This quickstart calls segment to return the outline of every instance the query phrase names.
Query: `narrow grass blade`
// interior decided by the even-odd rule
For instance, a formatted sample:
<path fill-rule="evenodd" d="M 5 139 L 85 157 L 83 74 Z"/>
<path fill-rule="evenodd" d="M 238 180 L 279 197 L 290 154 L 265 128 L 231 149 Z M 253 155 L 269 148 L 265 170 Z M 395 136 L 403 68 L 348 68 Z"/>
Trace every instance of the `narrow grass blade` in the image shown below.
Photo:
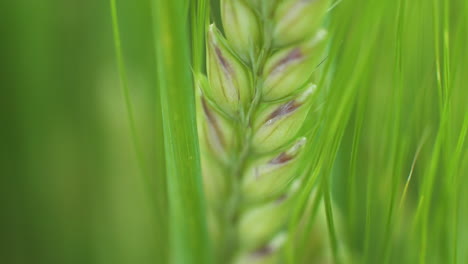
<path fill-rule="evenodd" d="M 188 12 L 185 12 L 187 2 L 182 0 L 152 0 L 153 11 L 159 86 L 163 119 L 169 206 L 171 263 L 186 264 L 210 263 L 208 238 L 207 234 L 205 206 L 202 191 L 198 144 L 195 119 L 195 112 L 194 93 L 190 63 L 190 50 L 188 34 Z"/>
<path fill-rule="evenodd" d="M 110 4 L 115 51 L 119 73 L 122 92 L 125 102 L 130 129 L 137 160 L 139 170 L 145 190 L 145 196 L 148 201 L 147 205 L 151 206 L 150 210 L 154 217 L 156 228 L 156 251 L 162 263 L 167 262 L 168 255 L 166 251 L 167 247 L 166 243 L 167 237 L 167 218 L 162 216 L 167 212 L 167 200 L 166 181 L 164 173 L 164 165 L 162 164 L 164 159 L 162 155 L 157 155 L 156 160 L 159 164 L 157 174 L 152 182 L 150 175 L 145 159 L 140 140 L 138 136 L 136 123 L 134 115 L 134 109 L 131 99 L 126 69 L 123 56 L 117 10 L 116 0 L 110 0 Z M 156 115 L 159 119 L 161 115 L 160 109 L 157 109 Z M 162 140 L 157 141 L 162 143 Z"/>

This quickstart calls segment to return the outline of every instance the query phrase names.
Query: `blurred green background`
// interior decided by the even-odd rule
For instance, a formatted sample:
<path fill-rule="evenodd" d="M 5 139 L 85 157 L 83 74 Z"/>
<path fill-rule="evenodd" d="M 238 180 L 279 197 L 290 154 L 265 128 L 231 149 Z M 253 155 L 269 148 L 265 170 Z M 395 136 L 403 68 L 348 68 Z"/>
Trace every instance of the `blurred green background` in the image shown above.
<path fill-rule="evenodd" d="M 125 107 L 121 92 L 115 60 L 109 2 L 90 0 L 46 0 L 42 1 L 16 0 L 12 1 L 0 1 L 0 83 L 1 87 L 0 106 L 1 126 L 0 167 L 0 263 L 152 263 L 161 258 L 155 244 L 155 216 L 144 194 L 129 131 Z M 119 13 L 121 17 L 123 44 L 138 126 L 146 157 L 154 176 L 161 171 L 160 123 L 156 102 L 154 51 L 150 12 L 150 1 L 119 1 Z"/>

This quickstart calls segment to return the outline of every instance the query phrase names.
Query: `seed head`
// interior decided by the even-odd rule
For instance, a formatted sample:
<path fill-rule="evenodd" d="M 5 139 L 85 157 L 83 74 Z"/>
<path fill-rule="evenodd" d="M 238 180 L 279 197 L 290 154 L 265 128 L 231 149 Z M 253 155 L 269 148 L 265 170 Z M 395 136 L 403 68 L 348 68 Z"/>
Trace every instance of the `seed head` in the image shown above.
<path fill-rule="evenodd" d="M 252 55 L 256 55 L 260 42 L 260 27 L 257 16 L 251 6 L 244 0 L 221 0 L 221 12 L 224 29 L 227 38 L 233 48 L 243 59 L 247 61 L 251 52 L 253 52 Z"/>
<path fill-rule="evenodd" d="M 203 133 L 202 137 L 204 138 L 211 154 L 215 156 L 219 159 L 224 162 L 228 162 L 230 152 L 232 151 L 232 147 L 235 143 L 235 137 L 233 134 L 233 129 L 230 123 L 217 112 L 208 102 L 204 97 L 200 97 L 201 103 L 201 109 L 203 112 L 203 117 L 205 121 L 202 133 Z"/>
<path fill-rule="evenodd" d="M 297 42 L 311 37 L 323 23 L 323 18 L 329 5 L 329 0 L 284 0 L 279 5 L 274 15 L 275 27 L 273 35 L 274 37 L 274 42 L 276 46 L 282 46 Z"/>
<path fill-rule="evenodd" d="M 289 101 L 270 105 L 259 111 L 254 124 L 255 134 L 253 137 L 253 146 L 256 151 L 262 153 L 271 151 L 283 146 L 288 142 L 293 139 L 303 123 L 311 106 L 313 100 L 311 100 L 313 94 L 316 88 L 316 85 L 312 84 L 302 92 Z"/>
<path fill-rule="evenodd" d="M 207 93 L 213 101 L 215 101 L 219 107 L 229 115 L 234 116 L 242 110 L 245 110 L 246 106 L 250 101 L 252 96 L 252 90 L 251 77 L 245 66 L 234 54 L 228 46 L 224 38 L 215 26 L 211 25 L 208 33 L 207 68 L 209 81 L 210 85 Z"/>
<path fill-rule="evenodd" d="M 274 242 L 276 238 L 271 241 L 267 241 L 272 237 L 269 235 L 277 233 L 281 230 L 290 213 L 291 205 L 294 203 L 298 193 L 297 190 L 297 184 L 301 184 L 299 180 L 295 180 L 290 185 L 286 191 L 281 195 L 270 201 L 259 206 L 252 207 L 246 210 L 240 220 L 239 225 L 239 230 L 240 236 L 243 240 L 240 242 L 247 248 L 258 248 L 267 245 L 272 245 L 279 242 L 279 241 Z M 281 243 L 275 245 L 279 246 Z"/>
<path fill-rule="evenodd" d="M 253 250 L 244 252 L 237 257 L 235 264 L 262 264 L 277 263 L 274 258 L 281 252 L 280 249 L 286 241 L 287 237 L 287 232 L 281 232 L 274 237 L 264 245 L 258 247 Z"/>
<path fill-rule="evenodd" d="M 269 155 L 258 160 L 252 163 L 247 170 L 242 182 L 242 194 L 246 202 L 256 202 L 272 198 L 284 192 L 286 188 L 297 175 L 297 169 L 299 165 L 300 155 L 306 143 L 306 138 L 302 137 L 294 142 L 289 148 L 279 153 L 280 154 Z"/>
<path fill-rule="evenodd" d="M 326 30 L 320 30 L 313 38 L 297 46 L 281 50 L 274 54 L 271 58 L 267 60 L 263 73 L 265 79 L 263 93 L 263 99 L 267 101 L 279 99 L 291 94 L 304 84 L 310 77 L 322 58 L 321 54 L 323 51 L 326 35 Z"/>

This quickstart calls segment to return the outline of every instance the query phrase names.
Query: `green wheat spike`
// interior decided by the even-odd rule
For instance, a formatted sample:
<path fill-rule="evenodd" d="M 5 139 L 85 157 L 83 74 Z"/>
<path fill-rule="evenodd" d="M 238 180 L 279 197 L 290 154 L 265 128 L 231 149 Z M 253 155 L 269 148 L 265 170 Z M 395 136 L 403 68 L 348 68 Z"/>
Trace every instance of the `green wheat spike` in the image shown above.
<path fill-rule="evenodd" d="M 206 45 L 207 55 L 207 76 L 197 74 L 197 114 L 202 165 L 206 196 L 210 211 L 209 216 L 210 231 L 215 245 L 219 263 L 278 263 L 281 259 L 282 248 L 289 235 L 286 227 L 294 200 L 301 186 L 301 175 L 300 166 L 308 139 L 299 133 L 310 109 L 317 104 L 317 84 L 312 77 L 315 70 L 323 59 L 328 32 L 322 27 L 324 17 L 329 4 L 327 0 L 308 1 L 300 0 L 268 1 L 221 0 L 221 12 L 224 34 L 213 24 L 209 26 Z"/>

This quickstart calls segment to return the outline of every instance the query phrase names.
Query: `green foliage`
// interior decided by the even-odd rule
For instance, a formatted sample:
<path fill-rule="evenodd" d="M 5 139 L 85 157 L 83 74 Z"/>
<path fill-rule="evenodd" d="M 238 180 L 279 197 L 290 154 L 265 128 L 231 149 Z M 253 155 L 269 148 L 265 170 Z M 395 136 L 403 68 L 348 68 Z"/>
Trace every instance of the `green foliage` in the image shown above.
<path fill-rule="evenodd" d="M 206 214 L 202 192 L 201 177 L 198 144 L 195 122 L 195 111 L 194 91 L 190 67 L 190 49 L 188 35 L 188 25 L 183 18 L 188 18 L 185 9 L 185 1 L 153 0 L 153 7 L 154 24 L 156 43 L 156 54 L 163 121 L 167 187 L 169 208 L 169 222 L 170 234 L 169 239 L 171 263 L 181 264 L 200 263 L 210 263 L 209 246 L 206 224 Z"/>
<path fill-rule="evenodd" d="M 205 73 L 205 36 L 210 22 L 221 25 L 221 1 L 153 0 L 113 1 L 113 13 L 108 1 L 80 0 L 63 1 L 55 0 L 31 1 L 0 1 L 1 62 L 0 67 L 2 93 L 0 108 L 1 129 L 0 256 L 4 263 L 209 263 L 214 254 L 205 226 L 210 219 L 202 192 L 195 122 L 195 100 L 192 73 Z M 280 218 L 288 220 L 289 240 L 280 234 L 270 246 L 275 247 L 286 239 L 286 259 L 293 264 L 309 263 L 319 249 L 311 246 L 327 237 L 326 245 L 339 263 L 468 263 L 468 181 L 468 88 L 468 51 L 468 2 L 453 0 L 379 0 L 336 0 L 324 17 L 327 26 L 326 57 L 314 71 L 317 82 L 317 96 L 299 134 L 307 136 L 307 143 L 301 149 L 302 162 L 294 165 L 303 178 L 296 201 L 288 205 L 293 212 Z M 269 207 L 263 207 L 243 220 L 243 232 L 254 237 L 271 226 L 260 226 L 250 233 L 249 226 L 257 223 L 256 218 L 276 213 Z M 257 34 L 258 29 L 244 28 L 240 31 L 222 31 L 236 41 L 236 50 L 242 52 L 251 31 Z M 286 23 L 278 34 L 288 34 L 292 40 L 302 37 Z M 248 17 L 240 23 L 244 26 L 258 23 Z M 242 187 L 250 194 L 254 191 L 247 180 Z M 250 3 L 260 6 L 261 0 L 244 0 Z M 294 1 L 284 0 L 281 5 L 286 6 Z M 117 61 L 114 51 L 114 43 L 117 47 Z M 276 42 L 278 47 L 289 43 Z M 252 55 L 244 53 L 244 60 Z"/>

